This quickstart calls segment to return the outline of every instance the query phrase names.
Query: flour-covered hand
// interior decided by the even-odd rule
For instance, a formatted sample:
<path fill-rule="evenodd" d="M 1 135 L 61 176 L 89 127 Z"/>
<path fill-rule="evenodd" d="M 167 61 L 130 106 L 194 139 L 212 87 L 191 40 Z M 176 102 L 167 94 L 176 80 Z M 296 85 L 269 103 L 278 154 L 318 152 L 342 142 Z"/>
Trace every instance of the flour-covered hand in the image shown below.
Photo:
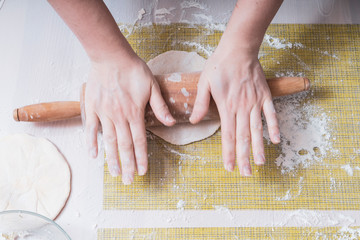
<path fill-rule="evenodd" d="M 148 101 L 156 117 L 165 125 L 170 126 L 176 122 L 171 115 L 161 95 L 160 89 L 147 65 L 139 58 L 134 53 L 134 56 L 124 59 L 124 57 L 92 63 L 91 69 L 85 92 L 85 109 L 86 121 L 85 128 L 90 155 L 96 157 L 98 152 L 97 145 L 97 132 L 100 121 L 101 122 L 107 162 L 109 170 L 112 176 L 122 175 L 123 184 L 130 184 L 134 178 L 134 173 L 137 169 L 138 175 L 144 175 L 147 170 L 147 150 L 146 133 L 144 119 L 144 111 Z"/>

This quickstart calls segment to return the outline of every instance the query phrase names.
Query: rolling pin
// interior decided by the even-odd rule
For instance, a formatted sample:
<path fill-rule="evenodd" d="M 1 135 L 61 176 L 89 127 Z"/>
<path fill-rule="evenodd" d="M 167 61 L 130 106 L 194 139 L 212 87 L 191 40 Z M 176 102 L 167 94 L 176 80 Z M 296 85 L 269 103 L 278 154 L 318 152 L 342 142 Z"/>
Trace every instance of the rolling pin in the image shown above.
<path fill-rule="evenodd" d="M 189 118 L 194 104 L 197 91 L 197 84 L 200 76 L 200 72 L 192 73 L 176 73 L 161 75 L 154 75 L 160 87 L 164 99 L 175 119 L 179 123 L 189 122 Z M 30 105 L 15 109 L 13 112 L 14 121 L 39 122 L 45 122 L 63 120 L 79 116 L 81 115 L 81 111 L 80 102 L 74 101 L 65 101 L 61 102 L 53 102 Z M 266 79 L 273 97 L 288 95 L 304 91 L 309 90 L 310 86 L 310 82 L 307 78 L 299 77 L 282 77 L 278 78 Z M 156 118 L 148 103 L 145 112 L 145 122 L 146 126 L 156 126 L 163 125 Z M 208 120 L 219 119 L 219 115 L 214 101 L 211 99 L 209 110 L 204 120 Z M 82 99 L 84 92 L 85 84 L 82 89 Z"/>

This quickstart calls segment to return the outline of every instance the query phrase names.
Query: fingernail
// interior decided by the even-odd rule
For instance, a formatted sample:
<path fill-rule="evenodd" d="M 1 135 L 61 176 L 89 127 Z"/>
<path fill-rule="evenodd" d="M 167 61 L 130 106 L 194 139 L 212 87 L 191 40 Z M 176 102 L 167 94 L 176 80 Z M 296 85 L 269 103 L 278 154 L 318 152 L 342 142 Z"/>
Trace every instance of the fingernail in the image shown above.
<path fill-rule="evenodd" d="M 274 137 L 274 139 L 276 143 L 280 143 L 280 134 L 276 134 Z"/>
<path fill-rule="evenodd" d="M 112 177 L 116 177 L 120 175 L 120 170 L 118 166 L 116 165 L 112 166 L 108 166 L 109 170 L 110 173 Z"/>
<path fill-rule="evenodd" d="M 256 164 L 261 165 L 265 163 L 265 158 L 263 154 L 257 154 L 256 158 L 255 159 Z"/>
<path fill-rule="evenodd" d="M 232 172 L 234 169 L 234 165 L 231 163 L 229 163 L 225 165 L 225 169 L 230 172 Z"/>
<path fill-rule="evenodd" d="M 130 185 L 133 181 L 133 176 L 129 174 L 123 174 L 122 179 L 124 185 Z"/>
<path fill-rule="evenodd" d="M 244 166 L 243 169 L 243 175 L 247 177 L 252 175 L 251 171 L 250 166 Z"/>
<path fill-rule="evenodd" d="M 165 117 L 165 120 L 170 123 L 171 123 L 175 122 L 175 119 L 170 115 L 168 113 Z"/>
<path fill-rule="evenodd" d="M 97 152 L 95 147 L 91 147 L 89 150 L 89 154 L 92 158 L 96 158 L 97 156 Z"/>
<path fill-rule="evenodd" d="M 196 121 L 194 120 L 197 119 L 197 116 L 192 114 L 189 119 L 190 122 Z"/>
<path fill-rule="evenodd" d="M 142 166 L 138 166 L 138 175 L 142 176 L 145 175 L 146 171 L 146 168 Z"/>

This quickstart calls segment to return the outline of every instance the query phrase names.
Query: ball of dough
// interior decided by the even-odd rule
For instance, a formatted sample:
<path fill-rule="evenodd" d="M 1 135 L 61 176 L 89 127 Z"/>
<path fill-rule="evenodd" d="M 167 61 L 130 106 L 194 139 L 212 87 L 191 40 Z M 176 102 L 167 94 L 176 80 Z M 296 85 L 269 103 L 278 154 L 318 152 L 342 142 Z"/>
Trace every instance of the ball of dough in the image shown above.
<path fill-rule="evenodd" d="M 220 120 L 213 120 L 211 121 L 206 121 L 193 125 L 191 123 L 177 124 L 172 127 L 161 126 L 157 127 L 149 127 L 148 130 L 166 141 L 176 145 L 183 145 L 204 139 L 214 134 L 220 126 Z M 194 72 L 203 70 L 206 60 L 195 52 L 175 51 L 170 51 L 163 53 L 152 59 L 147 63 L 153 74 L 156 75 L 174 73 Z"/>
<path fill-rule="evenodd" d="M 63 156 L 53 144 L 44 138 L 39 138 L 23 134 L 16 134 L 3 137 L 0 141 L 0 211 L 9 210 L 25 210 L 38 213 L 54 220 L 64 206 L 70 194 L 70 186 L 71 176 L 69 167 Z"/>

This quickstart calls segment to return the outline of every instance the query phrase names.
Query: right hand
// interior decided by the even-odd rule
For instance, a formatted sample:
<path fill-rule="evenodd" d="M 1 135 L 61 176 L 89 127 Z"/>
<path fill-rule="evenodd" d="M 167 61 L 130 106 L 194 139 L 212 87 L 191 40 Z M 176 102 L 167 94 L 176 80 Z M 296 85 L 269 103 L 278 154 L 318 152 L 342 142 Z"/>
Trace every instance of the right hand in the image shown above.
<path fill-rule="evenodd" d="M 103 133 L 103 138 L 108 166 L 110 174 L 115 177 L 121 174 L 123 183 L 127 185 L 133 183 L 135 170 L 140 175 L 144 175 L 147 170 L 148 163 L 146 133 L 144 120 L 145 108 L 148 102 L 158 120 L 167 126 L 171 126 L 175 124 L 175 120 L 170 113 L 166 104 L 161 95 L 160 88 L 146 63 L 134 53 L 125 57 L 124 56 L 114 57 L 92 63 L 91 69 L 85 92 L 85 111 L 86 121 L 85 126 L 86 138 L 90 154 L 93 158 L 97 157 L 98 153 L 97 135 L 99 123 L 101 122 Z"/>

